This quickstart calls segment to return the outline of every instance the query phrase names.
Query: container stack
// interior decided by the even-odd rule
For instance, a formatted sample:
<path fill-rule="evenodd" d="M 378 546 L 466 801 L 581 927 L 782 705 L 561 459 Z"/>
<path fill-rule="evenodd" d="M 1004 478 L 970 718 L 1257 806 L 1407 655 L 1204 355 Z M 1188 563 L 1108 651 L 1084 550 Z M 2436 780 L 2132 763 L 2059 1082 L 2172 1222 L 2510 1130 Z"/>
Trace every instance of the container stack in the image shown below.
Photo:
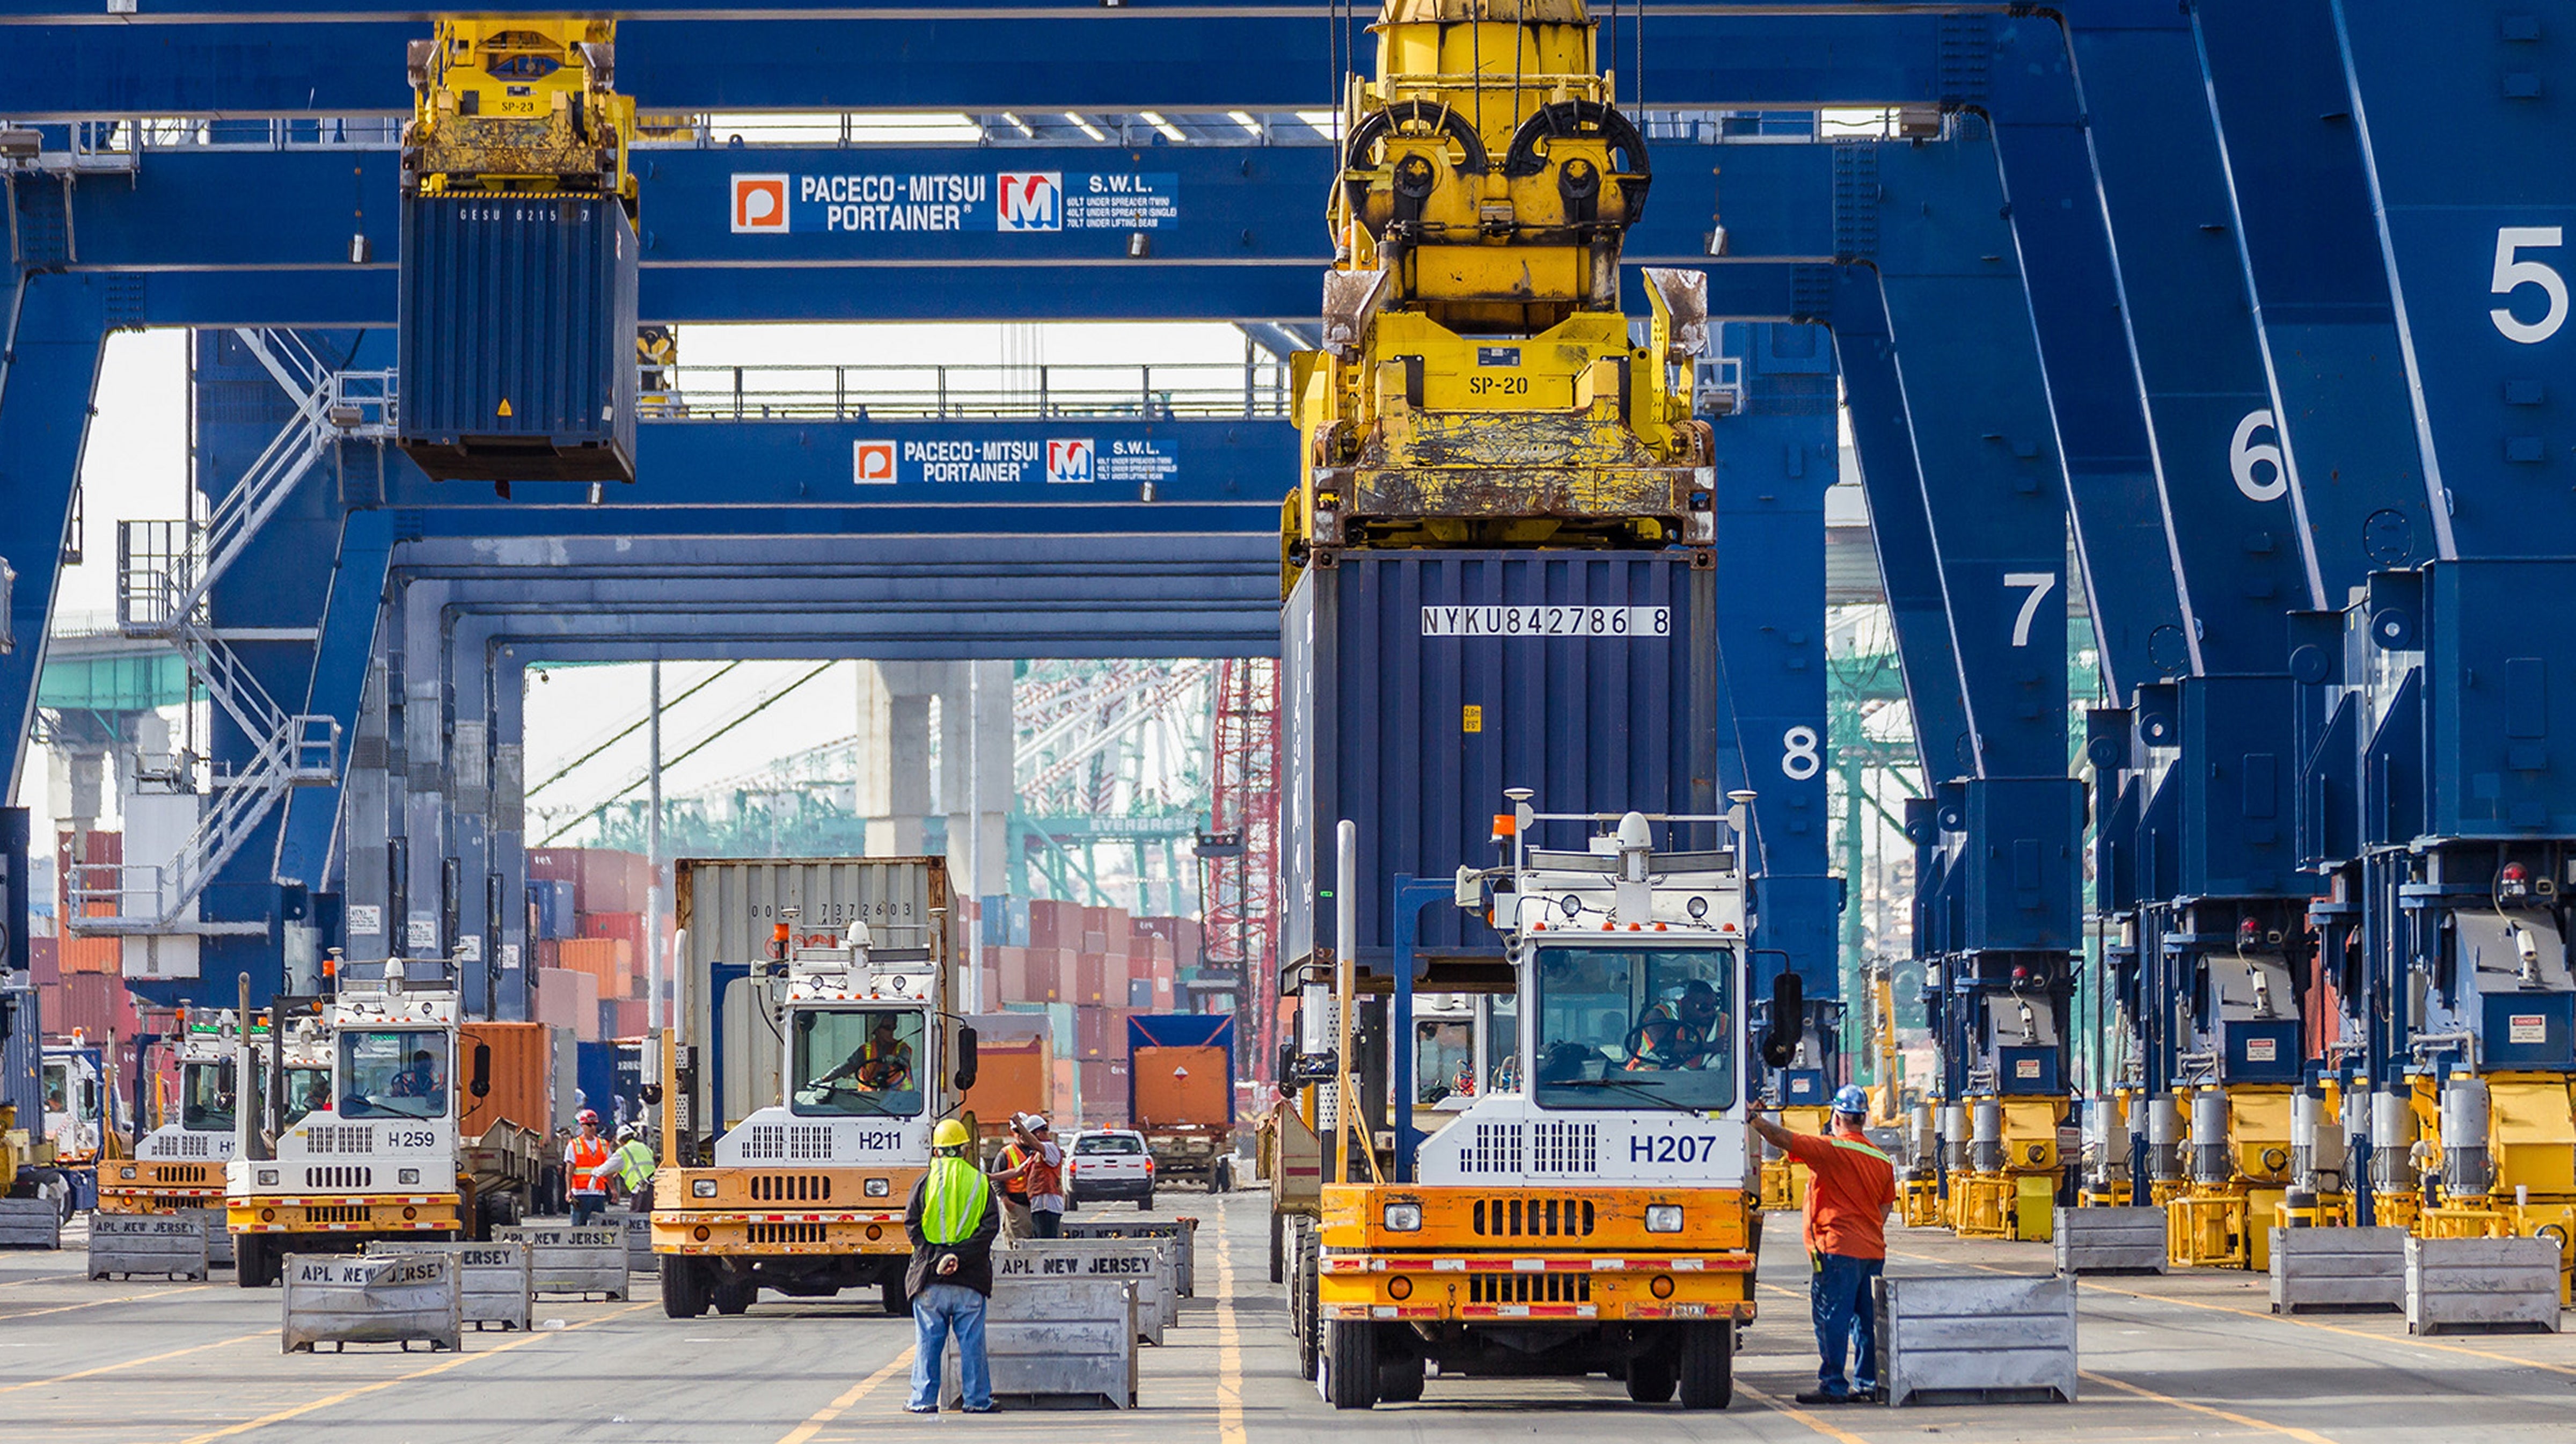
<path fill-rule="evenodd" d="M 537 965 L 538 1018 L 570 1029 L 583 1042 L 637 1037 L 647 1030 L 650 985 L 644 973 L 651 958 L 648 939 L 652 870 L 644 855 L 613 849 L 546 849 L 528 853 L 528 929 Z M 667 915 L 658 922 L 668 943 L 671 925 Z"/>
<path fill-rule="evenodd" d="M 987 1004 L 1007 1011 L 1048 1013 L 1061 1076 L 1056 1091 L 1059 1109 L 1077 1113 L 1085 1124 L 1123 1124 L 1127 1103 L 1126 1051 L 1127 1021 L 1133 1015 L 1189 1010 L 1185 968 L 1197 966 L 1202 948 L 1202 927 L 1195 918 L 1131 917 L 1125 910 L 1042 899 L 986 909 Z"/>

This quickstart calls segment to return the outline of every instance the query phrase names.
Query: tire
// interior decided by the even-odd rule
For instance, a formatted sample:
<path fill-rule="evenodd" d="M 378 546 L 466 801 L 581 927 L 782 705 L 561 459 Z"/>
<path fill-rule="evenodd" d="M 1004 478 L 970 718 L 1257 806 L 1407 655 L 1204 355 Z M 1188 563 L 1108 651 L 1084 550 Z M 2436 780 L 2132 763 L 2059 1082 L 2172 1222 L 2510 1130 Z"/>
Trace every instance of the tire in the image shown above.
<path fill-rule="evenodd" d="M 1682 1407 L 1687 1410 L 1723 1410 L 1730 1405 L 1733 1391 L 1732 1368 L 1734 1333 L 1731 1319 L 1685 1325 L 1678 1367 L 1678 1388 Z"/>
<path fill-rule="evenodd" d="M 1379 1354 L 1374 1323 L 1364 1320 L 1332 1320 L 1324 1325 L 1330 1400 L 1334 1409 L 1369 1409 L 1377 1402 L 1379 1385 Z"/>
<path fill-rule="evenodd" d="M 1285 1282 L 1285 1215 L 1274 1209 L 1270 1218 L 1269 1241 L 1269 1282 L 1275 1285 Z"/>
<path fill-rule="evenodd" d="M 1077 1211 L 1080 1206 L 1079 1201 L 1069 1188 L 1065 1196 L 1064 1212 L 1069 1213 Z"/>
<path fill-rule="evenodd" d="M 1420 1401 L 1424 1389 L 1426 1372 L 1422 1358 L 1409 1355 L 1401 1359 L 1381 1361 L 1378 1370 L 1378 1396 L 1382 1403 L 1411 1403 Z"/>
<path fill-rule="evenodd" d="M 711 1284 L 710 1296 L 717 1314 L 725 1316 L 738 1316 L 746 1312 L 757 1297 L 759 1289 L 755 1281 L 745 1280 L 740 1282 L 721 1281 Z"/>
<path fill-rule="evenodd" d="M 1677 1370 L 1672 1360 L 1656 1358 L 1639 1358 L 1628 1363 L 1625 1380 L 1628 1396 L 1633 1402 L 1652 1405 L 1667 1404 L 1674 1396 L 1677 1384 Z"/>
<path fill-rule="evenodd" d="M 1153 1195 L 1150 1190 L 1139 1197 L 1136 1205 L 1139 1212 L 1151 1211 L 1153 1204 Z"/>
<path fill-rule="evenodd" d="M 675 1319 L 694 1319 L 703 1314 L 710 1303 L 705 1266 L 693 1257 L 681 1255 L 663 1257 L 660 1278 L 661 1298 L 666 1316 Z"/>
<path fill-rule="evenodd" d="M 884 1281 L 880 1285 L 880 1296 L 882 1307 L 889 1317 L 909 1317 L 913 1309 L 902 1278 L 897 1278 Z"/>
<path fill-rule="evenodd" d="M 265 1246 L 268 1241 L 256 1234 L 244 1234 L 235 1239 L 236 1273 L 237 1286 L 244 1289 L 264 1288 Z"/>
<path fill-rule="evenodd" d="M 1322 1334 L 1317 1307 L 1317 1259 L 1312 1231 L 1301 1227 L 1294 1235 L 1290 1312 L 1292 1329 L 1296 1335 L 1300 1377 L 1310 1383 L 1318 1377 Z"/>

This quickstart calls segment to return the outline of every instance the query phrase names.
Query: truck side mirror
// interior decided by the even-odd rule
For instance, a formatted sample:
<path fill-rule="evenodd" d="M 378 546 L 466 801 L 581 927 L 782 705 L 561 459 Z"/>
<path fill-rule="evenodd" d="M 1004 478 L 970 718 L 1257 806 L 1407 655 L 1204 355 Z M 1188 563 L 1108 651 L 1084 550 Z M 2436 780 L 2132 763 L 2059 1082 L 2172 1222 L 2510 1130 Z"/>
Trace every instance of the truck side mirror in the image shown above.
<path fill-rule="evenodd" d="M 1782 972 L 1776 977 L 1772 989 L 1769 1023 L 1760 1045 L 1760 1054 L 1766 1066 L 1777 1069 L 1787 1066 L 1793 1060 L 1804 1030 L 1803 983 L 1795 972 L 1784 965 Z"/>
<path fill-rule="evenodd" d="M 474 1045 L 469 1093 L 478 1100 L 487 1097 L 490 1092 L 491 1050 L 488 1043 L 478 1042 Z"/>
<path fill-rule="evenodd" d="M 1283 1092 L 1291 1091 L 1294 1086 L 1295 1068 L 1298 1050 L 1294 1041 L 1283 1041 L 1278 1049 L 1277 1070 L 1274 1076 L 1275 1085 Z"/>
<path fill-rule="evenodd" d="M 977 1077 L 978 1033 L 973 1027 L 960 1024 L 957 1030 L 957 1064 L 954 1076 L 954 1086 L 961 1092 L 972 1090 Z"/>

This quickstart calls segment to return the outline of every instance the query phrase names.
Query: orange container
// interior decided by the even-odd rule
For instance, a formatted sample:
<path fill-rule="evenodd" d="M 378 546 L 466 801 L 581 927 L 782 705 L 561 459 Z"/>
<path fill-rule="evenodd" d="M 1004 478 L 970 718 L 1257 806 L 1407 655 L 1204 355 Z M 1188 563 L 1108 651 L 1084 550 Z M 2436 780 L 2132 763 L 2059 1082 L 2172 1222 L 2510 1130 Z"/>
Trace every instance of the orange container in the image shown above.
<path fill-rule="evenodd" d="M 589 975 L 597 985 L 597 996 L 604 999 L 620 999 L 631 995 L 634 949 L 626 940 L 617 938 L 587 937 L 558 940 L 557 967 Z"/>
<path fill-rule="evenodd" d="M 1128 1122 L 1135 1128 L 1194 1126 L 1228 1127 L 1231 1118 L 1230 1063 L 1225 1047 L 1149 1047 L 1132 1049 L 1135 1117 Z"/>
<path fill-rule="evenodd" d="M 122 974 L 121 938 L 111 936 L 75 936 L 68 939 L 60 954 L 61 971 L 65 973 L 104 974 Z"/>
<path fill-rule="evenodd" d="M 460 1027 L 459 1084 L 462 1104 L 461 1133 L 468 1139 L 479 1137 L 496 1122 L 506 1121 L 547 1133 L 553 1114 L 551 1028 L 540 1022 L 467 1022 Z M 470 1093 L 476 1047 L 489 1047 L 488 1094 L 478 1099 Z"/>
<path fill-rule="evenodd" d="M 1053 1061 L 1046 1039 L 1038 1037 L 1010 1039 L 980 1038 L 977 1047 L 977 1081 L 962 1103 L 988 1132 L 1005 1126 L 1010 1115 L 1020 1112 L 1048 1113 L 1051 1108 Z"/>

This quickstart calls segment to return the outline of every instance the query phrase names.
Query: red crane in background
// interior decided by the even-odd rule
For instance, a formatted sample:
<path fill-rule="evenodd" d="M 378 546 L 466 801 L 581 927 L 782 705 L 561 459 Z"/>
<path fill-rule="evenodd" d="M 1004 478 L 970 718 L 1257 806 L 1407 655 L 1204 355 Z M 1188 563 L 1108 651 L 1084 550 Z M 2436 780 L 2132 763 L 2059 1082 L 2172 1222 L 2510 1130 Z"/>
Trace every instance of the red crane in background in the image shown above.
<path fill-rule="evenodd" d="M 1204 925 L 1204 968 L 1220 979 L 1231 978 L 1237 1032 L 1253 1066 L 1243 1069 L 1243 1077 L 1266 1074 L 1259 1061 L 1274 1056 L 1278 1011 L 1276 946 L 1279 791 L 1279 724 L 1277 663 L 1270 659 L 1228 659 L 1217 662 L 1212 735 L 1213 767 L 1210 822 L 1198 841 Z"/>

